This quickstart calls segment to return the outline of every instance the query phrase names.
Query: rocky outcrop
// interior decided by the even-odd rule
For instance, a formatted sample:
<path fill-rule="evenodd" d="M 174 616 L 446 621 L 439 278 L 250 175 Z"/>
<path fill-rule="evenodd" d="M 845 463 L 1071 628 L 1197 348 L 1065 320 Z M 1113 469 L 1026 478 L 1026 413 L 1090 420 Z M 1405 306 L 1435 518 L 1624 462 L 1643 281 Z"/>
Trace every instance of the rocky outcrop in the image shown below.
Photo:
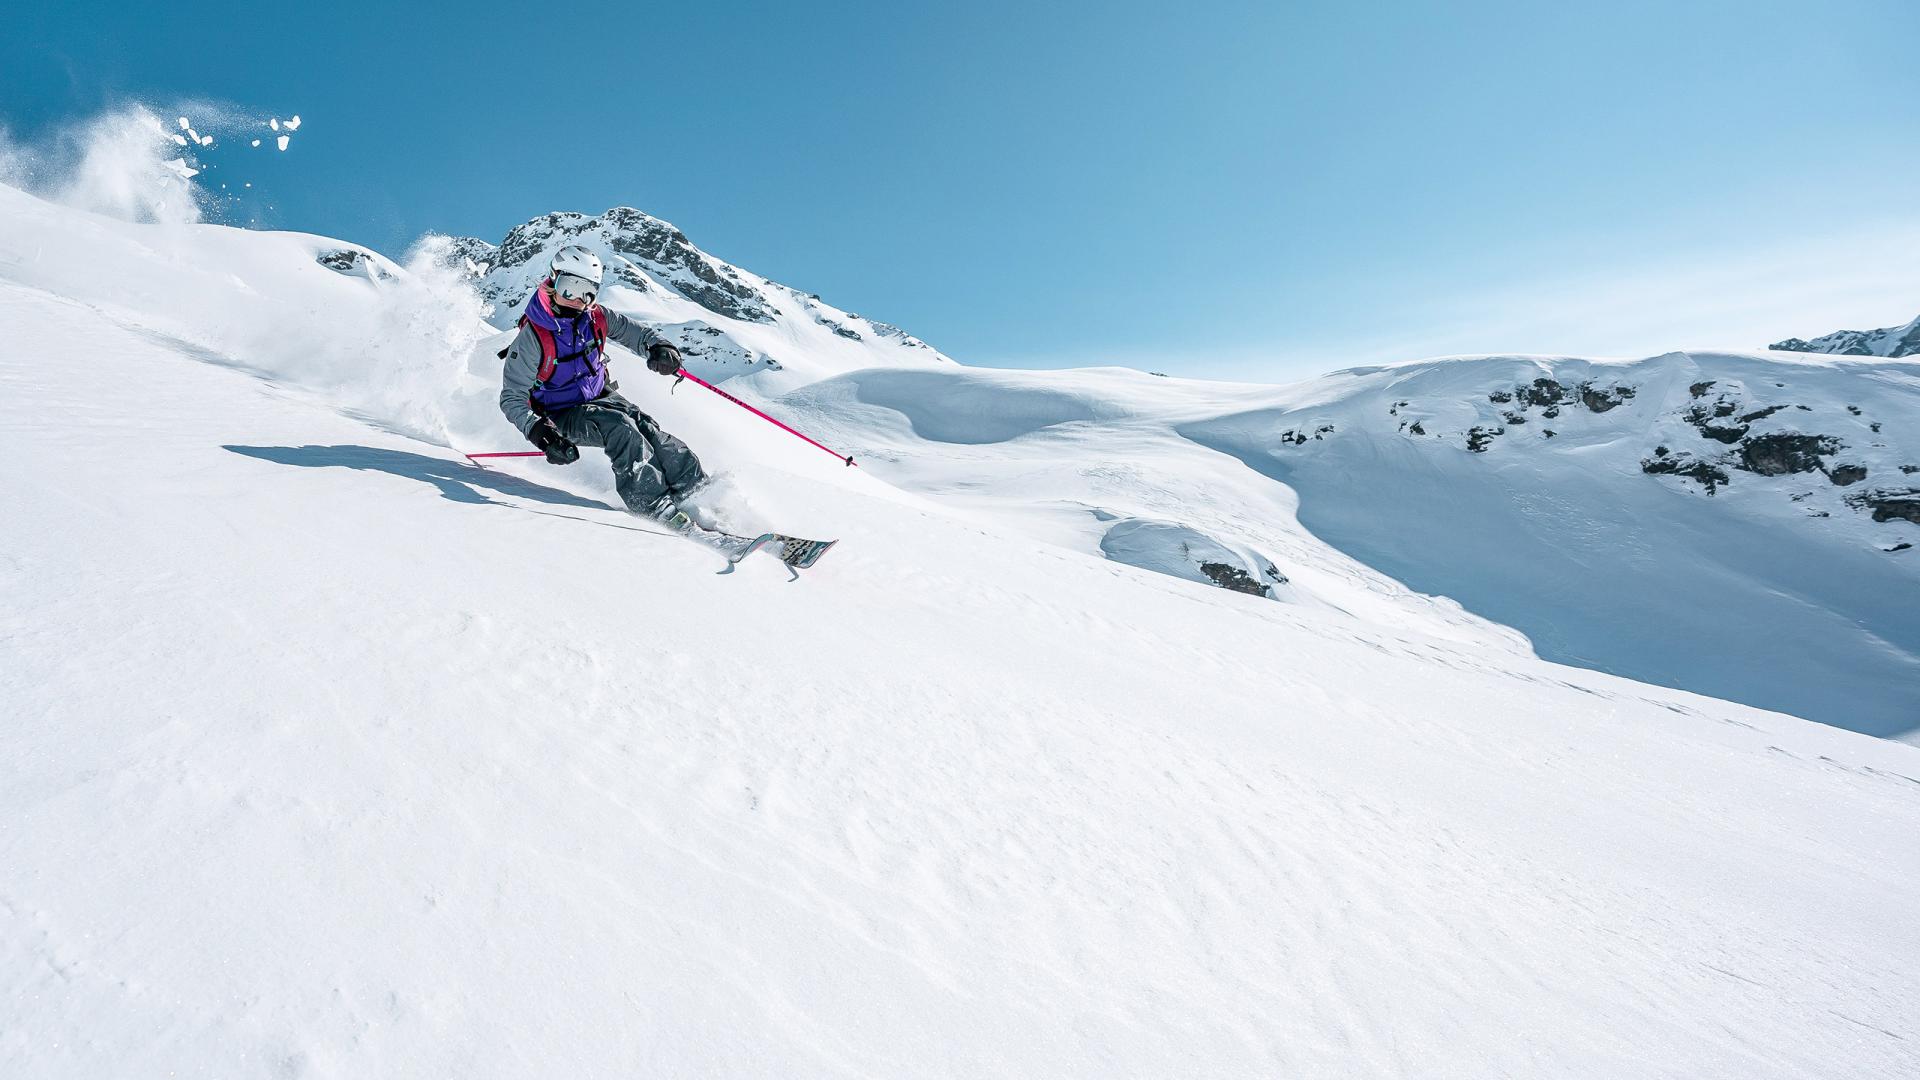
<path fill-rule="evenodd" d="M 1745 439 L 1739 447 L 1736 467 L 1762 476 L 1774 476 L 1826 470 L 1820 458 L 1838 453 L 1845 445 L 1831 436 L 1794 433 L 1776 433 Z"/>
<path fill-rule="evenodd" d="M 1920 488 L 1884 489 L 1861 492 L 1847 496 L 1846 502 L 1855 509 L 1869 513 L 1875 522 L 1884 523 L 1899 520 L 1920 524 Z"/>
<path fill-rule="evenodd" d="M 1220 562 L 1202 562 L 1199 569 L 1216 585 L 1229 590 L 1269 598 L 1272 594 L 1271 588 L 1258 580 L 1241 567 Z"/>
<path fill-rule="evenodd" d="M 351 248 L 321 250 L 315 257 L 315 262 L 324 267 L 344 275 L 363 277 L 373 280 L 387 280 L 392 276 L 373 255 L 365 251 Z"/>
<path fill-rule="evenodd" d="M 1663 445 L 1655 449 L 1654 455 L 1641 461 L 1641 471 L 1651 475 L 1672 475 L 1693 480 L 1701 484 L 1709 496 L 1715 494 L 1719 487 L 1730 483 L 1730 475 L 1722 466 L 1712 461 L 1684 453 L 1675 454 Z"/>
<path fill-rule="evenodd" d="M 1603 413 L 1624 404 L 1636 394 L 1635 388 L 1628 386 L 1615 386 L 1604 389 L 1592 383 L 1581 384 L 1579 391 L 1580 401 L 1590 410 L 1595 413 Z"/>
<path fill-rule="evenodd" d="M 1849 486 L 1864 480 L 1870 472 L 1865 466 L 1854 464 L 1834 466 L 1827 474 L 1830 482 L 1837 486 Z"/>

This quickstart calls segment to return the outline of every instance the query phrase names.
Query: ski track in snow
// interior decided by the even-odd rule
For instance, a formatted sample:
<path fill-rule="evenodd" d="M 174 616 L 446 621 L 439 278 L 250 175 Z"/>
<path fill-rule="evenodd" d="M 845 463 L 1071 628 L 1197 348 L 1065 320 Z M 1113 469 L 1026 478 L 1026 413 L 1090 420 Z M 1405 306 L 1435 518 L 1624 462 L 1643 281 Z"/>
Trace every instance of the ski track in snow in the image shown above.
<path fill-rule="evenodd" d="M 1920 1070 L 1920 933 L 1904 910 L 1920 883 L 1920 749 L 1534 658 L 1506 632 L 1390 584 L 1298 536 L 1272 536 L 1304 569 L 1299 603 L 1242 596 L 1098 558 L 1051 512 L 996 511 L 996 488 L 962 485 L 1046 468 L 978 448 L 924 498 L 792 447 L 727 403 L 642 382 L 633 392 L 730 477 L 732 509 L 844 542 L 796 584 L 769 558 L 722 577 L 714 553 L 634 526 L 580 470 L 475 471 L 406 422 L 356 420 L 381 404 L 300 376 L 245 328 L 210 346 L 191 311 L 141 314 L 135 279 L 106 314 L 17 282 L 0 262 L 0 433 L 12 449 L 0 497 L 0 1075 L 46 1077 L 152 1074 L 384 1075 L 1909 1077 Z M 1117 498 L 1178 483 L 1179 464 L 1107 460 L 1085 474 Z M 58 351 L 87 356 L 93 382 L 81 408 L 45 368 Z M 1222 500 L 1290 498 L 1251 474 Z"/>

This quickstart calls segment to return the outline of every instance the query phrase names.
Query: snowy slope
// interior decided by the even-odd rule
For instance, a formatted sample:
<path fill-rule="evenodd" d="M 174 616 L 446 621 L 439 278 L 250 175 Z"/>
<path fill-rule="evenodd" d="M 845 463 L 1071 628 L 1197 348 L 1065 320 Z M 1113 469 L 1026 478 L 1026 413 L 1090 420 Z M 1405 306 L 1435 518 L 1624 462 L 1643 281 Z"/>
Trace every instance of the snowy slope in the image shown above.
<path fill-rule="evenodd" d="M 1673 353 L 1630 363 L 1530 357 L 1456 358 L 1342 372 L 1289 387 L 1250 387 L 1157 378 L 1134 372 L 864 371 L 785 395 L 779 404 L 853 450 L 878 475 L 956 506 L 985 511 L 1070 548 L 1219 584 L 1264 584 L 1272 598 L 1438 633 L 1472 633 L 1465 615 L 1417 603 L 1428 592 L 1525 633 L 1542 656 L 1776 709 L 1879 735 L 1914 735 L 1920 723 L 1920 372 L 1915 362 Z"/>
<path fill-rule="evenodd" d="M 1920 317 L 1906 325 L 1869 331 L 1839 331 L 1809 340 L 1793 338 L 1770 345 L 1772 350 L 1867 356 L 1902 357 L 1920 354 Z"/>
<path fill-rule="evenodd" d="M 791 392 L 785 403 L 871 445 L 872 464 L 848 470 L 717 399 L 634 379 L 634 393 L 727 473 L 722 509 L 841 534 L 844 544 L 797 584 L 768 559 L 719 576 L 714 556 L 615 512 L 592 470 L 477 471 L 444 447 L 486 420 L 485 332 L 423 266 L 320 267 L 332 241 L 208 228 L 127 227 L 0 192 L 0 431 L 10 448 L 0 498 L 0 1075 L 1385 1076 L 1904 1077 L 1920 1069 L 1920 934 L 1899 906 L 1920 887 L 1920 749 L 1533 658 L 1510 633 L 1388 582 L 1291 525 L 1292 492 L 1217 448 L 1260 402 L 1310 412 L 1398 390 L 1378 371 L 1290 389 L 1222 388 L 1109 371 L 1068 374 L 858 369 Z M 1157 550 L 1148 515 L 1168 511 L 1233 554 L 1283 560 L 1294 575 L 1267 600 L 1127 565 L 1096 548 Z M 87 357 L 84 408 L 46 358 Z M 1720 508 L 1746 477 L 1711 498 L 1640 473 L 1646 488 Z"/>

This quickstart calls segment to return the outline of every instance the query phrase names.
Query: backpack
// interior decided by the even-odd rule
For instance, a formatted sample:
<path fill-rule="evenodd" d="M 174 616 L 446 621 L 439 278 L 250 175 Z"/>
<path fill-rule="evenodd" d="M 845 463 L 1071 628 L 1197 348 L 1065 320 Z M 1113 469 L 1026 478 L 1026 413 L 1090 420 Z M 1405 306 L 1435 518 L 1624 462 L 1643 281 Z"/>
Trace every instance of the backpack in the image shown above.
<path fill-rule="evenodd" d="M 542 355 L 536 378 L 537 384 L 545 384 L 552 376 L 560 360 L 571 360 L 586 354 L 586 349 L 561 358 L 557 353 L 557 342 L 552 332 L 536 324 L 530 324 L 524 313 L 517 322 L 519 327 L 531 327 L 541 345 Z M 593 343 L 590 350 L 601 354 L 603 367 L 605 363 L 605 345 L 607 338 L 607 317 L 604 309 L 596 303 L 588 309 L 593 328 Z M 511 345 L 498 351 L 497 356 L 503 360 L 510 350 Z"/>

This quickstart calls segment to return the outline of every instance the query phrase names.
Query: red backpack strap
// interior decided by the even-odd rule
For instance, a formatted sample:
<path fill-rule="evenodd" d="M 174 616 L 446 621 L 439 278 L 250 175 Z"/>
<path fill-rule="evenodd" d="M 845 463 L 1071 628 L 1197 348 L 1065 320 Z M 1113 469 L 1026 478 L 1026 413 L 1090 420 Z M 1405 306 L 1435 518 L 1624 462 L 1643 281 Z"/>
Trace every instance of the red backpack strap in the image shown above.
<path fill-rule="evenodd" d="M 552 377 L 556 367 L 557 351 L 557 343 L 552 333 L 539 325 L 531 323 L 523 314 L 519 321 L 520 326 L 532 329 L 541 347 L 541 361 L 537 370 L 536 381 L 543 384 Z"/>
<path fill-rule="evenodd" d="M 605 345 L 608 335 L 608 323 L 606 310 L 597 304 L 593 304 L 589 310 L 590 317 L 594 329 L 596 350 L 601 354 L 601 361 L 604 367 L 605 359 Z"/>

